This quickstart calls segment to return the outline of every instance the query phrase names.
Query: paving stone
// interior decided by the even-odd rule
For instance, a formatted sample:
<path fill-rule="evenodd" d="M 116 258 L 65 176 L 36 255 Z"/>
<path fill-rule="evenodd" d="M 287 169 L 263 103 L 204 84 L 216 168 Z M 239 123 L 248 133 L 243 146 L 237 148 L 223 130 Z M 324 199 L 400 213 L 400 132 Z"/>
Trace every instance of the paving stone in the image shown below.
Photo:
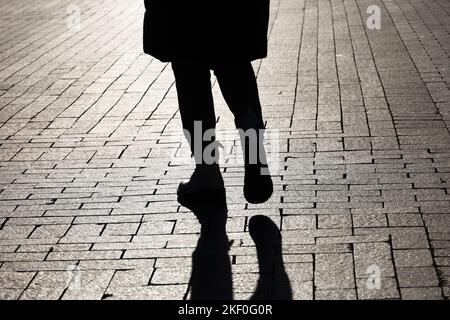
<path fill-rule="evenodd" d="M 433 260 L 432 256 L 431 251 L 427 250 L 394 250 L 394 254 L 395 262 L 396 266 L 401 267 L 428 267 L 433 265 Z"/>
<path fill-rule="evenodd" d="M 108 224 L 103 232 L 103 234 L 108 235 L 135 235 L 139 227 L 139 223 L 131 224 L 126 223 L 123 223 L 119 224 Z"/>
<path fill-rule="evenodd" d="M 18 300 L 23 291 L 20 289 L 3 289 L 3 287 L 1 292 L 0 290 L 0 299 L 5 300 Z"/>
<path fill-rule="evenodd" d="M 37 262 L 33 261 L 34 262 L 4 262 L 0 270 L 8 272 L 17 272 L 38 271 L 64 271 L 72 267 L 76 263 L 73 261 L 42 261 Z"/>
<path fill-rule="evenodd" d="M 423 226 L 423 222 L 422 218 L 420 214 L 388 214 L 388 222 L 389 226 Z"/>
<path fill-rule="evenodd" d="M 62 271 L 40 271 L 36 276 L 28 287 L 19 298 L 25 300 L 48 299 L 59 299 L 63 292 L 68 286 L 73 276 L 72 272 Z"/>
<path fill-rule="evenodd" d="M 168 234 L 172 233 L 175 223 L 174 221 L 148 221 L 143 223 L 142 223 L 139 229 L 138 233 L 141 234 L 145 235 L 152 234 Z"/>
<path fill-rule="evenodd" d="M 0 272 L 0 286 L 2 289 L 25 289 L 32 279 L 36 273 L 32 272 Z"/>
<path fill-rule="evenodd" d="M 293 299 L 296 300 L 312 300 L 313 298 L 313 282 L 311 281 L 306 282 L 294 281 L 296 282 L 291 282 L 291 284 L 293 295 Z M 275 287 L 275 295 L 277 294 L 277 290 L 279 290 L 276 285 Z"/>
<path fill-rule="evenodd" d="M 315 293 L 315 298 L 318 300 L 355 300 L 356 298 L 356 291 L 353 289 L 337 289 L 335 290 L 317 290 Z"/>
<path fill-rule="evenodd" d="M 114 272 L 113 270 L 99 271 L 88 271 L 80 269 L 75 269 L 67 273 L 72 273 L 73 276 L 69 284 L 67 289 L 64 293 L 62 297 L 63 300 L 100 300 L 103 296 L 113 276 Z"/>
<path fill-rule="evenodd" d="M 406 300 L 443 300 L 442 289 L 438 287 L 434 287 L 436 288 L 401 288 L 401 290 L 402 298 Z"/>
<path fill-rule="evenodd" d="M 155 264 L 155 259 L 135 259 L 137 260 L 129 259 L 121 259 L 119 260 L 86 260 L 80 261 L 79 266 L 81 270 L 115 270 L 119 271 L 119 270 L 142 269 L 152 269 Z"/>
<path fill-rule="evenodd" d="M 437 276 L 437 274 L 432 270 L 436 270 L 432 267 L 419 267 L 415 268 L 398 268 L 397 271 L 398 274 L 400 287 L 426 287 L 437 286 L 439 283 Z"/>
<path fill-rule="evenodd" d="M 104 225 L 96 224 L 86 224 L 82 225 L 75 225 L 71 226 L 70 230 L 66 233 L 66 236 L 70 237 L 77 236 L 99 236 L 102 231 L 103 231 L 104 227 Z"/>
<path fill-rule="evenodd" d="M 362 279 L 358 280 L 357 285 L 357 290 L 359 299 L 365 300 L 392 299 L 399 299 L 400 297 L 399 291 L 397 286 L 396 279 L 392 278 L 381 278 L 379 290 L 377 287 L 368 286 L 367 279 Z"/>
<path fill-rule="evenodd" d="M 69 225 L 41 225 L 36 228 L 30 236 L 30 238 L 44 238 L 57 237 L 61 237 L 65 235 L 67 231 L 70 227 Z"/>
<path fill-rule="evenodd" d="M 368 213 L 369 214 L 361 215 L 353 215 L 352 217 L 353 221 L 353 225 L 355 228 L 366 227 L 383 227 L 387 226 L 387 220 L 385 215 L 376 214 L 372 214 Z"/>
<path fill-rule="evenodd" d="M 179 300 L 183 299 L 183 297 L 187 290 L 187 285 L 169 285 L 161 286 L 156 286 L 129 287 L 123 288 L 111 288 L 106 291 L 104 299 L 109 300 Z"/>
<path fill-rule="evenodd" d="M 46 259 L 50 261 L 55 260 L 62 260 L 60 261 L 69 260 L 87 260 L 102 259 L 109 260 L 118 259 L 122 256 L 122 251 L 68 251 L 58 252 L 50 252 Z"/>
<path fill-rule="evenodd" d="M 298 216 L 287 216 L 283 217 L 283 230 L 294 230 L 301 229 L 299 230 L 315 229 L 316 225 L 316 217 L 311 215 L 300 215 Z"/>
<path fill-rule="evenodd" d="M 348 215 L 319 215 L 318 218 L 318 227 L 322 229 L 336 229 L 347 228 L 351 228 L 351 217 Z"/>
<path fill-rule="evenodd" d="M 396 249 L 403 249 L 426 248 L 429 246 L 425 231 L 420 228 L 405 228 L 402 230 L 397 230 L 392 234 L 393 248 Z"/>
<path fill-rule="evenodd" d="M 321 290 L 330 289 L 341 289 L 343 288 L 350 289 L 355 287 L 354 276 L 352 271 L 353 267 L 352 257 L 348 254 L 317 254 L 316 257 L 315 282 L 316 287 Z"/>
<path fill-rule="evenodd" d="M 154 270 L 152 269 L 145 269 L 123 270 L 118 270 L 114 275 L 113 279 L 109 285 L 110 288 L 117 287 L 135 287 L 148 285 L 152 276 Z"/>
<path fill-rule="evenodd" d="M 189 282 L 191 269 L 187 268 L 158 268 L 153 275 L 151 280 L 151 284 L 163 285 L 166 284 L 184 284 Z"/>

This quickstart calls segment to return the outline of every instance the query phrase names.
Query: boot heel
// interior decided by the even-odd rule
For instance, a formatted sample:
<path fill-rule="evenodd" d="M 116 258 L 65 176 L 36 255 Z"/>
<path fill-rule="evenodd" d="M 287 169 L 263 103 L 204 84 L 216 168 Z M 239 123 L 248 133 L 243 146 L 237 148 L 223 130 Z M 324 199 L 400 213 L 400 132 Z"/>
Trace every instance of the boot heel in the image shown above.
<path fill-rule="evenodd" d="M 247 201 L 252 204 L 261 204 L 267 202 L 271 197 L 273 193 L 273 183 L 270 174 L 265 174 L 263 173 L 269 169 L 260 166 L 256 166 L 252 168 L 246 167 L 245 179 L 244 184 L 244 196 Z"/>

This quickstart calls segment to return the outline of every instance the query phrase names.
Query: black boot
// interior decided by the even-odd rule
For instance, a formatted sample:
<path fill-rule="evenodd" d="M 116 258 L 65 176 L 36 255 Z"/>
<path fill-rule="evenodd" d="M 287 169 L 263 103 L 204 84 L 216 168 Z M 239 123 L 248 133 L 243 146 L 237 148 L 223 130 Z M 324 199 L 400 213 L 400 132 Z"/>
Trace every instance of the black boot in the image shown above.
<path fill-rule="evenodd" d="M 268 166 L 264 144 L 264 129 L 262 124 L 262 120 L 258 120 L 257 116 L 250 113 L 241 118 L 236 120 L 236 125 L 239 130 L 240 137 L 244 155 L 245 166 L 244 195 L 248 202 L 254 204 L 260 204 L 269 200 L 273 193 L 273 184 Z"/>
<path fill-rule="evenodd" d="M 181 204 L 185 203 L 208 202 L 209 200 L 214 201 L 224 195 L 224 183 L 218 163 L 219 153 L 218 146 L 219 144 L 215 141 L 204 144 L 202 150 L 212 143 L 214 147 L 212 153 L 212 164 L 203 163 L 204 159 L 200 156 L 195 157 L 197 163 L 196 168 L 189 181 L 181 182 L 177 190 L 178 200 Z"/>
<path fill-rule="evenodd" d="M 207 201 L 209 196 L 221 195 L 224 189 L 224 182 L 220 172 L 219 166 L 216 164 L 211 165 L 198 165 L 196 168 L 189 181 L 181 182 L 177 190 L 178 200 L 185 201 L 187 200 L 192 201 Z"/>

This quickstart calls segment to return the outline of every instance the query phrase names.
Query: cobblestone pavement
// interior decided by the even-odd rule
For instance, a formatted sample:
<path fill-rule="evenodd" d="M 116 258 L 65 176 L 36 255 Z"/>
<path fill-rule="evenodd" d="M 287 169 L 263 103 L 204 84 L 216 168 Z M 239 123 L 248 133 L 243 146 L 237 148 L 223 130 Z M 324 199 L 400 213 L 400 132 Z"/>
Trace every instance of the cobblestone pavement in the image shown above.
<path fill-rule="evenodd" d="M 229 253 L 235 299 L 249 299 L 259 278 L 256 248 L 247 230 L 250 216 L 267 215 L 278 225 L 282 233 L 284 263 L 295 299 L 447 299 L 450 295 L 450 65 L 450 0 L 272 0 L 269 58 L 255 63 L 268 129 L 278 129 L 279 148 L 280 169 L 274 173 L 275 193 L 270 202 L 257 206 L 246 203 L 242 196 L 243 168 L 236 162 L 222 163 L 227 188 Z M 190 299 L 192 259 L 201 227 L 192 212 L 177 203 L 175 191 L 180 180 L 189 177 L 193 167 L 182 135 L 171 67 L 141 53 L 143 4 L 141 0 L 64 1 L 0 0 L 0 265 L 0 299 Z M 232 123 L 232 117 L 214 83 L 219 128 L 228 129 Z M 378 8 L 382 9 L 380 29 L 371 30 L 365 22 Z M 270 290 L 274 295 L 282 284 L 275 275 Z M 231 134 L 224 137 L 238 150 L 237 137 Z M 277 274 L 279 264 L 270 270 Z"/>

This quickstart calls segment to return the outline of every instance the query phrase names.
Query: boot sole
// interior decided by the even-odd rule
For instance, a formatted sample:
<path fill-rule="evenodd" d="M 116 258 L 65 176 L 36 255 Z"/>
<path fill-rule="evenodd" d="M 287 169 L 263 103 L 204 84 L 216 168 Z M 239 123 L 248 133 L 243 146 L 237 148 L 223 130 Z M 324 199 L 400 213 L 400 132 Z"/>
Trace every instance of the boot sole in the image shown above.
<path fill-rule="evenodd" d="M 194 205 L 209 204 L 214 204 L 221 203 L 226 200 L 226 195 L 225 188 L 217 188 L 215 189 L 201 189 L 196 192 L 188 194 L 177 191 L 177 199 L 180 204 L 187 207 Z"/>
<path fill-rule="evenodd" d="M 266 184 L 262 183 L 259 184 L 255 183 L 248 183 L 250 182 L 245 183 L 243 190 L 244 192 L 244 196 L 247 201 L 252 204 L 261 204 L 266 202 L 272 197 L 274 189 L 272 180 L 270 178 L 270 182 L 266 181 Z M 253 180 L 252 178 L 248 180 Z"/>
<path fill-rule="evenodd" d="M 255 204 L 262 204 L 267 202 L 268 201 L 269 201 L 273 194 L 273 190 L 271 190 L 269 194 L 269 191 L 267 194 L 263 195 L 261 193 L 253 194 L 249 194 L 249 192 L 245 192 L 244 190 L 244 196 L 248 203 Z"/>

